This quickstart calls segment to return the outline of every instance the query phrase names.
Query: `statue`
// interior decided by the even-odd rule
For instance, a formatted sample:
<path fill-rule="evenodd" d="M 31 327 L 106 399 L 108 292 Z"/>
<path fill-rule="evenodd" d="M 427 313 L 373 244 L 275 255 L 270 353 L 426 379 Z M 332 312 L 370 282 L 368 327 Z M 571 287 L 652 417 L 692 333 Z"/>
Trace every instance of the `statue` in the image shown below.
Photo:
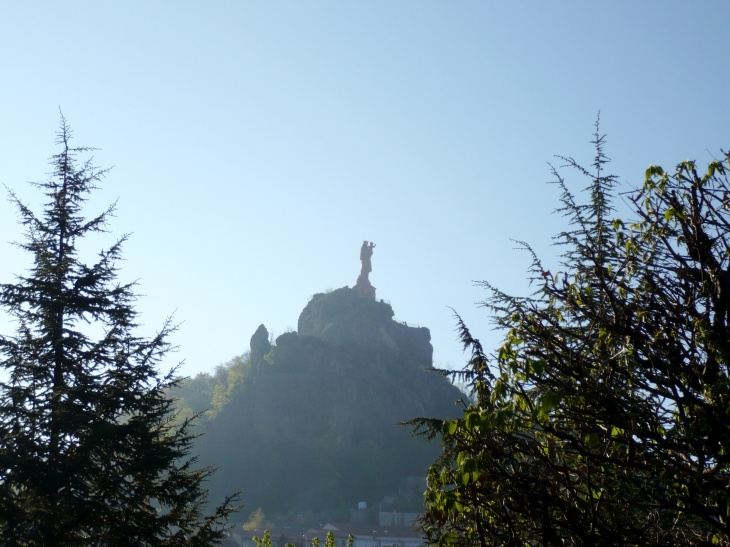
<path fill-rule="evenodd" d="M 372 256 L 375 245 L 373 242 L 363 241 L 360 252 L 361 268 L 361 276 L 364 276 L 366 280 L 369 274 L 372 270 L 371 256 Z"/>
<path fill-rule="evenodd" d="M 372 270 L 371 256 L 376 245 L 372 242 L 364 240 L 360 251 L 361 271 L 353 288 L 360 297 L 367 298 L 375 300 L 375 287 L 372 286 L 368 278 L 369 274 Z"/>

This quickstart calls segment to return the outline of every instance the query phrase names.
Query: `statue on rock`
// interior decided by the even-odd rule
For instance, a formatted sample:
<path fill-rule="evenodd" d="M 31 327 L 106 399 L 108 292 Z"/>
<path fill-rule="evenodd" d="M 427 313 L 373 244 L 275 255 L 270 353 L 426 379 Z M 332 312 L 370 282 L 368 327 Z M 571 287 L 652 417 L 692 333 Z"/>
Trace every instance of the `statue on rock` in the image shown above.
<path fill-rule="evenodd" d="M 369 242 L 365 240 L 362 245 L 360 250 L 361 270 L 361 274 L 367 281 L 368 275 L 372 270 L 372 266 L 371 259 L 375 245 L 373 242 Z"/>
<path fill-rule="evenodd" d="M 360 250 L 361 272 L 357 279 L 354 289 L 360 297 L 367 298 L 375 300 L 375 288 L 371 284 L 368 277 L 372 269 L 371 259 L 375 245 L 373 242 L 369 242 L 364 240 Z"/>

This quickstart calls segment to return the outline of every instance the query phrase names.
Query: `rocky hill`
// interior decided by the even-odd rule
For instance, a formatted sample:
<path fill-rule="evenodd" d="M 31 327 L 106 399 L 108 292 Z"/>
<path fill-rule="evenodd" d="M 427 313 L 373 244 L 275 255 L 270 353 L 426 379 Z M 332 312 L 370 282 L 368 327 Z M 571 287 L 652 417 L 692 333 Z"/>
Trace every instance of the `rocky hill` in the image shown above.
<path fill-rule="evenodd" d="M 421 501 L 396 497 L 405 477 L 423 475 L 439 448 L 411 435 L 409 429 L 398 423 L 418 416 L 447 417 L 457 415 L 460 391 L 432 370 L 432 351 L 429 329 L 410 327 L 394 320 L 390 304 L 359 296 L 355 290 L 346 287 L 326 294 L 316 294 L 300 314 L 297 331 L 283 334 L 271 345 L 267 330 L 262 324 L 252 337 L 246 371 L 247 377 L 208 421 L 198 447 L 202 462 L 221 466 L 209 485 L 215 497 L 243 487 L 247 512 L 261 506 L 267 514 L 313 511 L 343 518 L 347 509 L 362 501 L 377 503 L 385 496 L 391 496 L 406 510 Z"/>

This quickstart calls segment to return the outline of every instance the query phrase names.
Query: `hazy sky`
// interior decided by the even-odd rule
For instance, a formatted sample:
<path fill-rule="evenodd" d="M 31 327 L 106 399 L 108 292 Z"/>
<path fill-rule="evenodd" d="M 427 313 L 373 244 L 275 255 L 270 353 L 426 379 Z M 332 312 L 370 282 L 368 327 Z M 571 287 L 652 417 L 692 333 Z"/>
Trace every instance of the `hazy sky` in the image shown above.
<path fill-rule="evenodd" d="M 25 181 L 44 179 L 61 108 L 75 131 L 76 143 L 100 147 L 96 164 L 114 167 L 89 207 L 90 215 L 118 197 L 120 205 L 109 236 L 88 242 L 91 253 L 129 231 L 122 280 L 139 279 L 143 328 L 150 333 L 171 313 L 184 324 L 175 339 L 185 375 L 207 370 L 247 349 L 250 336 L 261 322 L 278 334 L 297 325 L 298 314 L 314 293 L 353 284 L 359 272 L 359 248 L 364 238 L 376 242 L 371 279 L 379 297 L 391 301 L 398 319 L 430 327 L 436 363 L 460 367 L 465 360 L 456 341 L 451 306 L 459 312 L 488 348 L 499 344 L 486 311 L 475 304 L 487 295 L 472 281 L 485 279 L 511 293 L 528 293 L 525 277 L 530 258 L 510 240 L 528 240 L 555 271 L 553 236 L 564 224 L 554 213 L 559 192 L 550 184 L 549 162 L 559 165 L 558 153 L 589 164 L 594 154 L 589 143 L 599 109 L 613 171 L 627 184 L 639 184 L 650 162 L 670 167 L 688 157 L 704 163 L 730 145 L 729 2 L 493 2 L 378 1 L 341 2 L 3 2 L 0 6 L 0 180 L 33 204 L 40 199 Z M 9 242 L 22 238 L 12 205 L 0 200 L 0 281 L 9 282 L 28 262 Z M 578 191 L 586 182 L 569 173 L 568 182 Z"/>

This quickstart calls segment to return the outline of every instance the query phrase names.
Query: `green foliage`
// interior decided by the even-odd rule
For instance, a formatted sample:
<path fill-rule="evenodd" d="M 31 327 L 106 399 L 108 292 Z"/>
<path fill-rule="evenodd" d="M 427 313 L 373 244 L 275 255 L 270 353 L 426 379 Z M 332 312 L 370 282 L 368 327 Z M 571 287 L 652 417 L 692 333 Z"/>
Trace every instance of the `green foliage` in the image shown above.
<path fill-rule="evenodd" d="M 258 547 L 275 547 L 271 538 L 269 530 L 265 530 L 264 537 L 260 538 L 256 536 L 252 538 Z M 324 547 L 338 547 L 333 532 L 328 532 L 325 540 Z M 314 537 L 311 543 L 312 547 L 320 547 L 321 543 L 320 539 L 318 537 Z M 353 547 L 354 543 L 354 537 L 351 533 L 348 537 L 347 547 Z M 283 547 L 294 547 L 294 545 L 288 543 Z"/>
<path fill-rule="evenodd" d="M 250 514 L 248 520 L 243 524 L 243 529 L 248 530 L 253 530 L 265 528 L 272 526 L 267 520 L 265 515 L 261 508 L 259 508 Z"/>
<path fill-rule="evenodd" d="M 0 544 L 7 546 L 206 546 L 216 544 L 224 537 L 225 522 L 233 509 L 230 498 L 206 517 L 207 493 L 201 486 L 213 473 L 212 467 L 196 468 L 190 453 L 194 437 L 190 432 L 190 420 L 174 421 L 172 403 L 165 393 L 177 384 L 171 373 L 163 376 L 156 370 L 171 346 L 167 340 L 176 327 L 168 320 L 157 335 L 147 340 L 135 334 L 136 322 L 134 284 L 121 284 L 116 277 L 124 237 L 99 254 L 98 261 L 90 265 L 82 262 L 76 245 L 93 232 L 104 232 L 114 206 L 91 220 L 82 217 L 82 206 L 105 173 L 88 162 L 78 165 L 76 156 L 90 149 L 69 147 L 70 131 L 63 118 L 58 140 L 63 150 L 51 159 L 53 171 L 48 182 L 34 184 L 49 198 L 40 217 L 11 193 L 26 231 L 26 239 L 19 246 L 33 255 L 33 266 L 13 284 L 0 284 L 0 304 L 16 319 L 16 335 L 0 338 L 0 364 L 7 379 L 0 384 Z M 102 332 L 96 339 L 88 333 Z"/>
<path fill-rule="evenodd" d="M 557 170 L 553 170 L 562 192 L 562 210 L 573 226 L 556 239 L 565 248 L 559 274 L 552 275 L 535 256 L 531 273 L 540 288 L 531 298 L 516 298 L 485 284 L 492 294 L 485 304 L 494 312 L 496 323 L 506 331 L 505 341 L 491 361 L 459 318 L 462 343 L 473 355 L 461 375 L 469 380 L 475 400 L 456 421 L 417 421 L 422 432 L 441 437 L 445 453 L 431 468 L 422 527 L 432 545 L 730 545 L 730 472 L 728 414 L 730 406 L 730 186 L 727 179 L 730 157 L 711 163 L 705 175 L 698 174 L 694 162 L 681 162 L 672 175 L 657 167 L 648 168 L 644 186 L 630 195 L 638 219 L 631 223 L 612 218 L 611 198 L 616 179 L 604 174 L 603 138 L 595 131 L 596 159 L 590 172 L 568 158 L 566 163 L 590 178 L 590 204 L 577 204 Z"/>
<path fill-rule="evenodd" d="M 180 418 L 185 418 L 200 415 L 203 421 L 215 418 L 218 414 L 233 398 L 242 393 L 245 385 L 253 376 L 253 367 L 248 353 L 235 357 L 228 362 L 216 367 L 213 374 L 203 373 L 198 373 L 195 377 L 184 379 L 170 391 L 170 395 L 174 400 Z"/>
<path fill-rule="evenodd" d="M 273 542 L 271 539 L 269 530 L 265 530 L 263 538 L 259 538 L 258 536 L 255 536 L 251 539 L 256 543 L 257 547 L 274 547 Z M 290 547 L 290 544 L 286 544 L 285 547 Z M 291 547 L 295 547 L 292 544 Z"/>

